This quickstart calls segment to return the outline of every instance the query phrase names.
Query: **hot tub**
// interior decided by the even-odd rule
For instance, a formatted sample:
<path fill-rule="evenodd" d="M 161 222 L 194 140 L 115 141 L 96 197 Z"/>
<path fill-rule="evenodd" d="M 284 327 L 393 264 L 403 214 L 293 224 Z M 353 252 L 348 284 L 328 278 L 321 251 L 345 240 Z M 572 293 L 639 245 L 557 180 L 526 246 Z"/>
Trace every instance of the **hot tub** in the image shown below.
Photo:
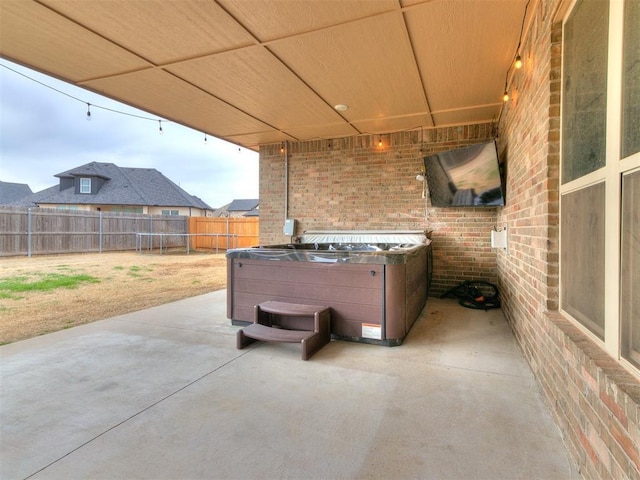
<path fill-rule="evenodd" d="M 331 306 L 331 330 L 332 338 L 391 346 L 400 345 L 424 307 L 427 298 L 431 275 L 431 245 L 424 232 L 334 232 L 306 232 L 300 238 L 300 243 L 261 246 L 227 251 L 227 316 L 234 325 L 247 325 L 253 321 L 253 309 L 255 305 L 269 300 L 316 305 Z"/>

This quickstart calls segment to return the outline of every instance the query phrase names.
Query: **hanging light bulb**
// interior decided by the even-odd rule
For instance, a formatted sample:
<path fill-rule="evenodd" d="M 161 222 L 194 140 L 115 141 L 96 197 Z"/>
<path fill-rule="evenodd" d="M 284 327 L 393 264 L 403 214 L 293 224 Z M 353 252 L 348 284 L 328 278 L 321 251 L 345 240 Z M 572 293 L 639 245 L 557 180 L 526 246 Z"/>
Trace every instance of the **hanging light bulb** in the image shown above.
<path fill-rule="evenodd" d="M 206 145 L 207 141 L 207 136 L 205 132 L 204 137 L 204 142 Z"/>
<path fill-rule="evenodd" d="M 90 108 L 91 104 L 89 103 L 87 103 L 87 108 L 86 119 L 87 121 L 91 121 L 91 113 Z"/>
<path fill-rule="evenodd" d="M 518 69 L 522 68 L 523 64 L 523 62 L 521 57 L 518 53 L 516 56 L 514 65 L 516 69 Z"/>
<path fill-rule="evenodd" d="M 503 94 L 503 97 L 502 98 L 504 102 L 507 102 L 509 99 L 509 95 L 506 89 Z"/>
<path fill-rule="evenodd" d="M 379 136 L 378 147 L 381 148 L 382 148 L 383 144 L 381 136 Z"/>
<path fill-rule="evenodd" d="M 280 153 L 284 153 L 285 149 L 284 145 L 284 141 L 281 145 Z"/>
<path fill-rule="evenodd" d="M 520 51 L 525 24 L 529 2 L 527 2 L 525 6 L 521 27 L 518 43 L 516 50 L 516 56 L 515 60 L 514 65 L 516 69 L 520 69 L 523 65 L 522 59 L 520 55 Z"/>
<path fill-rule="evenodd" d="M 161 135 L 163 134 L 162 123 L 161 125 L 161 120 L 158 120 L 159 124 L 159 134 Z"/>

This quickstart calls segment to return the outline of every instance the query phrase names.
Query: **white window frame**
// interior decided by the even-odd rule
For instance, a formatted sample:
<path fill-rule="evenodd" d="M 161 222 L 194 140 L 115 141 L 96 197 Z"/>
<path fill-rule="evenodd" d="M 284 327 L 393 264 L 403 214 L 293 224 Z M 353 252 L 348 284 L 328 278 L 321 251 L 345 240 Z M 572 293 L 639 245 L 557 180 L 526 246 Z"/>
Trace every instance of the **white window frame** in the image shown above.
<path fill-rule="evenodd" d="M 620 308 L 621 280 L 621 202 L 622 176 L 640 168 L 640 151 L 621 160 L 622 105 L 624 10 L 624 0 L 610 0 L 609 13 L 607 87 L 606 144 L 606 163 L 604 167 L 572 181 L 560 185 L 560 197 L 572 192 L 603 181 L 605 185 L 605 229 L 604 310 L 605 318 L 604 342 L 568 313 L 562 309 L 563 301 L 560 297 L 560 311 L 586 335 L 601 346 L 631 372 L 640 377 L 640 370 L 621 356 L 621 312 Z M 564 26 L 575 6 L 575 0 L 565 13 L 563 22 Z M 560 230 L 560 252 L 563 252 L 562 233 Z M 560 283 L 563 277 L 562 273 L 563 265 L 560 261 Z M 564 104 L 561 100 L 561 123 L 563 118 L 562 109 Z M 563 27 L 563 48 L 565 44 Z M 564 85 L 564 73 L 561 85 Z M 562 220 L 562 210 L 559 216 Z"/>
<path fill-rule="evenodd" d="M 84 194 L 89 194 L 91 193 L 92 183 L 91 178 L 87 177 L 81 177 L 79 181 L 80 182 L 79 187 L 79 193 Z"/>

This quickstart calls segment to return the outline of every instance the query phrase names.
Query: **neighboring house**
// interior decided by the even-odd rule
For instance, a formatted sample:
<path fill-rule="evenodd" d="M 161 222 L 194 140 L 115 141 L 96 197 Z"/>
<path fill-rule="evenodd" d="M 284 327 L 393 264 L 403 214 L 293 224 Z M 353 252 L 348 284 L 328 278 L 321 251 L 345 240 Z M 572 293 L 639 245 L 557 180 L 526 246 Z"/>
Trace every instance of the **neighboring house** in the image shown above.
<path fill-rule="evenodd" d="M 31 195 L 33 193 L 30 187 L 26 184 L 13 183 L 0 181 L 0 205 L 8 205 L 20 200 Z"/>
<path fill-rule="evenodd" d="M 188 193 L 154 168 L 130 168 L 120 167 L 112 163 L 92 162 L 55 175 L 60 179 L 59 184 L 26 197 L 12 204 L 28 206 L 33 205 L 45 208 L 70 209 L 164 215 L 204 216 L 213 216 L 213 209 L 202 200 Z"/>
<path fill-rule="evenodd" d="M 218 209 L 214 213 L 213 217 L 255 217 L 259 216 L 259 199 L 234 199 L 232 202 Z"/>

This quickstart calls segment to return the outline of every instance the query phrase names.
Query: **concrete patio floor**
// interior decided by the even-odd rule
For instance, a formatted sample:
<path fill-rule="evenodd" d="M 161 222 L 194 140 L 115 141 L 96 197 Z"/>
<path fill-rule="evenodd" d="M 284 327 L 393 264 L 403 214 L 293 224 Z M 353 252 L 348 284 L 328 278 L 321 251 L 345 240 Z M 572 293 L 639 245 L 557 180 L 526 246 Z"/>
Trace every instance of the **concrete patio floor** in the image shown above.
<path fill-rule="evenodd" d="M 307 362 L 301 361 L 299 344 L 258 343 L 242 351 L 235 348 L 237 328 L 226 319 L 224 290 L 0 347 L 1 396 L 0 401 L 0 479 L 343 479 L 579 479 L 529 369 L 500 310 L 480 311 L 465 309 L 452 300 L 430 298 L 424 312 L 400 348 L 333 341 Z"/>

